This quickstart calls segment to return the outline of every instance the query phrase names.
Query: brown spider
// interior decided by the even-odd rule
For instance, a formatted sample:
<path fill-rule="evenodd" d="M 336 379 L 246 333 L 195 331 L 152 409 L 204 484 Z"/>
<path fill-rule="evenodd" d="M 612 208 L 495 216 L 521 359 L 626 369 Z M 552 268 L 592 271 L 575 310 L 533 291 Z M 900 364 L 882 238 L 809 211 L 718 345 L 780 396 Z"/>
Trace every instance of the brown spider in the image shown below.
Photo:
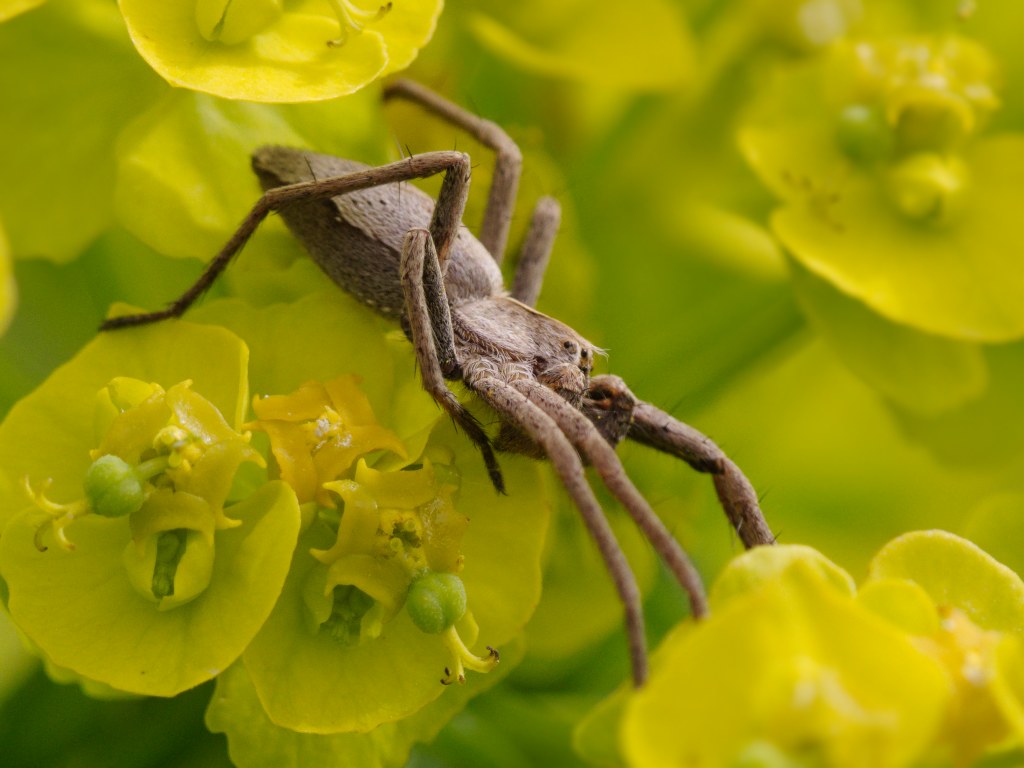
<path fill-rule="evenodd" d="M 696 618 L 707 612 L 702 583 L 688 557 L 629 479 L 613 448 L 625 437 L 681 458 L 698 471 L 711 473 L 724 510 L 746 547 L 773 542 L 773 537 L 761 514 L 755 492 L 741 472 L 710 439 L 652 405 L 637 399 L 617 376 L 590 376 L 596 348 L 570 327 L 533 309 L 561 215 L 557 201 L 545 197 L 537 203 L 510 290 L 505 289 L 499 265 L 504 255 L 522 160 L 520 150 L 500 127 L 467 112 L 415 83 L 399 80 L 385 89 L 385 98 L 407 98 L 462 129 L 496 152 L 495 169 L 479 240 L 461 226 L 472 171 L 468 155 L 454 151 L 429 152 L 378 167 L 291 148 L 268 146 L 255 151 L 252 165 L 266 191 L 195 284 L 163 311 L 109 318 L 101 328 L 109 330 L 180 316 L 213 282 L 268 214 L 277 211 L 319 266 L 334 282 L 386 317 L 399 320 L 413 344 L 425 388 L 480 449 L 493 485 L 502 493 L 505 486 L 493 449 L 548 458 L 577 506 L 608 567 L 624 605 L 634 683 L 642 684 L 648 672 L 641 598 L 635 578 L 586 479 L 583 462 L 592 464 L 612 494 L 624 505 L 688 595 Z M 461 380 L 499 414 L 502 426 L 494 441 L 446 386 L 445 379 Z M 437 201 L 401 182 L 441 173 L 445 174 Z"/>

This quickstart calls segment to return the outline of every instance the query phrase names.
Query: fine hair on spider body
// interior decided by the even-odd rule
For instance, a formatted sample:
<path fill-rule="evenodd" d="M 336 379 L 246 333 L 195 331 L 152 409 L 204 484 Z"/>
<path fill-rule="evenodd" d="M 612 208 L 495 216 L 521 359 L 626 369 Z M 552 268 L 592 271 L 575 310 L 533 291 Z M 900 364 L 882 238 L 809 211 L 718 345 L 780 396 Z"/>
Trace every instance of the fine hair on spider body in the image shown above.
<path fill-rule="evenodd" d="M 495 489 L 505 492 L 495 450 L 548 458 L 597 545 L 623 602 L 634 684 L 641 685 L 647 677 L 647 653 L 640 592 L 631 569 L 585 476 L 587 463 L 635 521 L 688 596 L 692 615 L 699 618 L 708 610 L 701 579 L 685 552 L 631 481 L 614 449 L 621 440 L 629 439 L 682 459 L 696 470 L 711 474 L 721 505 L 745 547 L 774 543 L 752 486 L 738 468 L 709 438 L 654 406 L 637 399 L 617 375 L 590 376 L 597 348 L 568 326 L 534 309 L 560 218 L 559 203 L 545 196 L 536 204 L 510 289 L 505 289 L 501 271 L 522 163 L 521 150 L 499 126 L 469 113 L 416 83 L 400 79 L 384 89 L 385 99 L 408 99 L 470 134 L 495 153 L 494 173 L 479 237 L 473 237 L 461 224 L 471 176 L 470 157 L 458 151 L 431 151 L 377 167 L 293 148 L 266 146 L 254 152 L 253 167 L 265 191 L 240 226 L 194 284 L 163 311 L 109 318 L 101 327 L 106 331 L 181 316 L 221 273 L 268 214 L 278 212 L 315 261 L 334 282 L 379 313 L 400 322 L 413 345 L 425 389 L 479 449 Z M 447 387 L 446 380 L 460 380 L 498 413 L 502 425 L 493 439 Z M 437 200 L 402 182 L 444 173 Z"/>

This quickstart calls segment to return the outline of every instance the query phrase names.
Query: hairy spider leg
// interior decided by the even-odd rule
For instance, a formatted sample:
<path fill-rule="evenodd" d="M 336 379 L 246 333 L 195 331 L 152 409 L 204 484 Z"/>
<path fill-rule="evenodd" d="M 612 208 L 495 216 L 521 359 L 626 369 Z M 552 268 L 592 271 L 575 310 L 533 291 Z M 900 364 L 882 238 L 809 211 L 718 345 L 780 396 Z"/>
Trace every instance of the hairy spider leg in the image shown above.
<path fill-rule="evenodd" d="M 593 423 L 580 411 L 574 408 L 556 393 L 536 381 L 523 379 L 513 382 L 512 386 L 551 417 L 570 442 L 594 467 L 611 493 L 620 501 L 689 597 L 692 616 L 699 618 L 707 614 L 707 603 L 701 578 L 688 556 L 629 478 L 618 456 Z"/>
<path fill-rule="evenodd" d="M 392 82 L 383 89 L 384 100 L 401 98 L 416 104 L 443 120 L 465 131 L 496 154 L 492 180 L 478 238 L 499 265 L 503 261 L 522 168 L 522 153 L 518 146 L 499 125 L 469 112 L 419 84 L 403 78 Z"/>
<path fill-rule="evenodd" d="M 500 494 L 505 492 L 503 478 L 488 437 L 479 422 L 459 401 L 445 383 L 445 375 L 454 373 L 458 367 L 454 346 L 449 305 L 444 289 L 437 253 L 430 232 L 424 229 L 409 230 L 404 240 L 400 266 L 400 274 L 414 349 L 424 388 L 478 447 L 481 452 L 491 480 Z"/>
<path fill-rule="evenodd" d="M 296 183 L 265 191 L 221 250 L 211 261 L 196 282 L 166 308 L 155 312 L 119 316 L 107 319 L 99 328 L 103 331 L 146 324 L 182 315 L 216 280 L 268 215 L 287 205 L 326 199 L 363 189 L 446 173 L 430 228 L 442 268 L 458 231 L 461 214 L 453 221 L 451 208 L 460 205 L 451 191 L 452 187 L 463 188 L 468 184 L 470 161 L 464 153 L 452 151 L 436 151 L 410 157 L 385 165 L 336 176 Z M 453 169 L 459 169 L 457 174 L 449 173 Z"/>
<path fill-rule="evenodd" d="M 558 232 L 561 220 L 561 208 L 556 199 L 549 197 L 542 197 L 536 203 L 526 235 L 522 244 L 510 294 L 514 298 L 531 307 L 535 306 L 538 299 L 554 242 Z"/>
<path fill-rule="evenodd" d="M 522 153 L 518 146 L 499 125 L 469 112 L 419 84 L 405 79 L 399 79 L 386 86 L 383 92 L 384 100 L 403 99 L 416 104 L 441 119 L 467 132 L 496 155 L 492 181 L 478 238 L 500 265 L 503 261 L 522 168 Z M 535 306 L 552 246 L 560 224 L 560 205 L 553 197 L 542 197 L 535 206 L 528 231 L 522 246 L 510 295 L 530 306 Z"/>
<path fill-rule="evenodd" d="M 683 460 L 693 469 L 711 475 L 721 505 L 728 519 L 746 548 L 774 544 L 776 540 L 761 511 L 757 495 L 751 483 L 737 466 L 709 437 L 649 403 L 639 400 L 618 376 L 607 374 L 593 377 L 583 403 L 582 412 L 604 439 L 613 447 L 626 438 Z"/>
<path fill-rule="evenodd" d="M 756 492 L 750 482 L 734 462 L 709 438 L 694 428 L 676 419 L 650 403 L 637 400 L 628 434 L 630 439 L 682 459 L 696 470 L 712 474 L 718 498 L 731 524 L 746 547 L 775 544 L 776 539 L 762 513 Z"/>
<path fill-rule="evenodd" d="M 648 672 L 645 634 L 640 592 L 635 577 L 594 493 L 587 482 L 580 456 L 552 417 L 510 384 L 491 376 L 483 376 L 472 382 L 472 388 L 499 413 L 524 432 L 543 449 L 577 508 L 605 563 L 624 606 L 626 631 L 628 639 L 634 685 L 638 687 L 645 682 Z"/>

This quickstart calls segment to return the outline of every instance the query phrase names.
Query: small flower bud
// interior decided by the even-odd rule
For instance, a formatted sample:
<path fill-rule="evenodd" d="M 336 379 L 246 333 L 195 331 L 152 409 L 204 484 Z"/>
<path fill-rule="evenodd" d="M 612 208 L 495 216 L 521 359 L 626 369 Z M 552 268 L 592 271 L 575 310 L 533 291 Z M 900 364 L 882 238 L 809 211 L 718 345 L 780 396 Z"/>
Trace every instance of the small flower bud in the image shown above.
<path fill-rule="evenodd" d="M 99 457 L 87 470 L 84 481 L 84 490 L 92 511 L 104 517 L 119 517 L 133 513 L 141 507 L 145 499 L 145 491 L 143 483 L 132 467 L 119 457 L 110 454 Z"/>
<path fill-rule="evenodd" d="M 415 625 L 425 633 L 438 634 L 448 629 L 465 614 L 467 603 L 465 588 L 460 578 L 456 574 L 439 572 L 428 572 L 418 578 L 411 584 L 406 600 L 406 608 Z"/>

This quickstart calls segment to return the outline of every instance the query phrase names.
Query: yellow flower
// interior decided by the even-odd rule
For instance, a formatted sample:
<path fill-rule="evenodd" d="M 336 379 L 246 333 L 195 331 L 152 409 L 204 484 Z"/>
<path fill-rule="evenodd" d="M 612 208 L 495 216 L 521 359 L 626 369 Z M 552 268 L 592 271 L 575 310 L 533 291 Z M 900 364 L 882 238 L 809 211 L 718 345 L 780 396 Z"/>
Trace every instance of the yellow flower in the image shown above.
<path fill-rule="evenodd" d="M 779 576 L 731 600 L 705 622 L 669 640 L 647 686 L 635 694 L 628 706 L 622 732 L 625 751 L 631 765 L 721 768 L 743 764 L 774 764 L 753 762 L 755 753 L 771 752 L 779 764 L 821 765 L 838 768 L 906 766 L 921 752 L 934 734 L 950 691 L 939 665 L 919 652 L 906 636 L 857 605 L 849 594 L 835 588 L 814 565 L 796 561 Z"/>
<path fill-rule="evenodd" d="M 267 432 L 283 479 L 293 487 L 301 504 L 316 500 L 321 506 L 331 507 L 335 506 L 330 494 L 322 485 L 345 476 L 358 457 L 383 448 L 405 457 L 405 448 L 393 433 L 376 422 L 369 402 L 358 386 L 357 376 L 345 375 L 327 383 L 307 382 L 292 394 L 255 398 L 252 407 L 258 418 L 250 427 Z"/>
<path fill-rule="evenodd" d="M 121 0 L 120 6 L 134 44 L 144 59 L 170 83 L 228 98 L 265 102 L 295 102 L 323 100 L 351 93 L 384 75 L 407 67 L 432 35 L 443 0 L 401 0 L 365 8 L 351 0 L 301 0 L 283 5 L 281 0 Z"/>

